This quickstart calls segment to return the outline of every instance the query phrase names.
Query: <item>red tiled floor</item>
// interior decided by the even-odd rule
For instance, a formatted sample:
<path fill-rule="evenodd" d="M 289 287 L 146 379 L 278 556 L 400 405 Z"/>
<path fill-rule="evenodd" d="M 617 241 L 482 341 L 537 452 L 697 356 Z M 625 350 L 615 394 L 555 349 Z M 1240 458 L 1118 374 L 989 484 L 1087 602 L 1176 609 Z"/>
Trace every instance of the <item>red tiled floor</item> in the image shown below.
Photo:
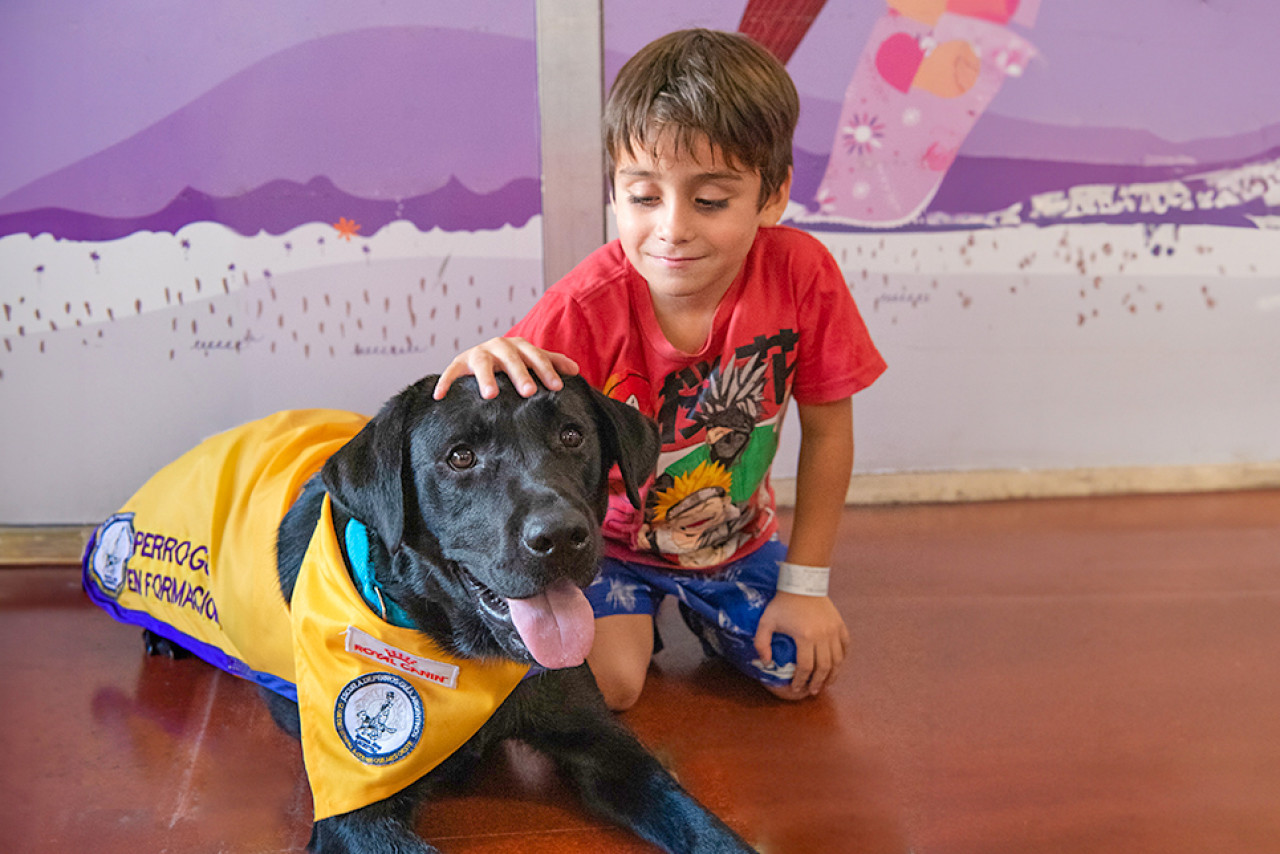
<path fill-rule="evenodd" d="M 833 590 L 855 637 L 852 658 L 829 695 L 797 706 L 775 701 L 702 655 L 675 615 L 661 617 L 666 642 L 640 705 L 624 718 L 700 798 L 769 854 L 1081 852 L 1280 852 L 1280 491 L 1232 494 L 848 509 Z M 74 569 L 0 569 L 0 706 L 7 716 L 0 740 L 0 852 L 300 852 L 309 834 L 310 800 L 296 743 L 277 731 L 248 685 L 199 663 L 145 657 L 137 630 L 114 623 L 83 599 Z M 648 851 L 647 846 L 586 816 L 536 757 L 514 747 L 481 777 L 474 792 L 432 803 L 419 829 L 446 854 Z"/>

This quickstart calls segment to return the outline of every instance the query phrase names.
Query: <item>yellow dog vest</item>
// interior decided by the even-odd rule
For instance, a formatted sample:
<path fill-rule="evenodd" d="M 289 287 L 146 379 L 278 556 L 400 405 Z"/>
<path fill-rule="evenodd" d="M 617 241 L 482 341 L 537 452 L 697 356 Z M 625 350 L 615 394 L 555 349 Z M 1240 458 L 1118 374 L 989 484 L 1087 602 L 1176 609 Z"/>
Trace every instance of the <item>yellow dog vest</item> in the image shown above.
<path fill-rule="evenodd" d="M 118 512 L 97 528 L 84 554 L 84 584 L 89 597 L 119 620 L 151 629 L 219 667 L 299 702 L 303 754 L 318 820 L 360 808 L 396 793 L 437 766 L 475 734 L 525 675 L 529 667 L 512 662 L 459 659 L 442 650 L 419 631 L 388 624 L 367 606 L 343 563 L 327 494 L 288 606 L 276 581 L 275 541 L 278 524 L 308 478 L 368 422 L 364 416 L 324 409 L 280 413 L 212 437 L 156 474 Z"/>

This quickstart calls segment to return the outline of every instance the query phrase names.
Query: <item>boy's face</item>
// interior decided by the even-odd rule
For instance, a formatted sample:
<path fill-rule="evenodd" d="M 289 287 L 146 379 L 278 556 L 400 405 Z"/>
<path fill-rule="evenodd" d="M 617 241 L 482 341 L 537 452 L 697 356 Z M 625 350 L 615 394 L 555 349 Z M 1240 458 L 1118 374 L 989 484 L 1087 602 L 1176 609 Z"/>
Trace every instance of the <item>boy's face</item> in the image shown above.
<path fill-rule="evenodd" d="M 758 171 L 744 171 L 715 151 L 704 137 L 692 150 L 682 148 L 677 156 L 668 137 L 660 138 L 655 154 L 637 148 L 633 156 L 621 150 L 615 158 L 614 207 L 620 241 L 627 259 L 645 279 L 656 302 L 669 299 L 692 298 L 700 305 L 714 308 L 738 274 L 760 227 L 775 224 L 784 212 L 789 194 L 790 179 L 761 210 L 758 205 L 761 180 Z"/>

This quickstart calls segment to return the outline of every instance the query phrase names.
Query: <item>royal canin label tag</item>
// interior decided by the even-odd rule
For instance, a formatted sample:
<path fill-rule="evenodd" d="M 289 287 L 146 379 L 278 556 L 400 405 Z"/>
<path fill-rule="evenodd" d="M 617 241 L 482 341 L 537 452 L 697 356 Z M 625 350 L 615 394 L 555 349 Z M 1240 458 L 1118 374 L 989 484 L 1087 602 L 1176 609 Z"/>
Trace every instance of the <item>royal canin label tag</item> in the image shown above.
<path fill-rule="evenodd" d="M 345 633 L 345 651 L 359 655 L 421 680 L 456 690 L 459 666 L 440 662 L 408 653 L 373 637 L 354 626 L 349 626 Z"/>

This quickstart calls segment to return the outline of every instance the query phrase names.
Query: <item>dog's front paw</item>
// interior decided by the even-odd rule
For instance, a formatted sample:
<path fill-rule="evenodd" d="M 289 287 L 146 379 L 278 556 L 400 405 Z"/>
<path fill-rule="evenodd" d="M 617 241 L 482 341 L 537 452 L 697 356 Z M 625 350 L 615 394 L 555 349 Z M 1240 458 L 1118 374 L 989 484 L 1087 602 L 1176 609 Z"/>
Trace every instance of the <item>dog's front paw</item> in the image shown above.
<path fill-rule="evenodd" d="M 190 657 L 193 653 L 148 629 L 144 629 L 143 636 L 146 652 L 151 656 L 163 655 L 175 660 Z"/>
<path fill-rule="evenodd" d="M 438 849 L 430 845 L 414 833 L 399 819 L 386 816 L 375 818 L 361 816 L 362 811 L 358 810 L 352 813 L 323 820 L 315 824 L 307 850 L 317 854 L 441 854 Z"/>

